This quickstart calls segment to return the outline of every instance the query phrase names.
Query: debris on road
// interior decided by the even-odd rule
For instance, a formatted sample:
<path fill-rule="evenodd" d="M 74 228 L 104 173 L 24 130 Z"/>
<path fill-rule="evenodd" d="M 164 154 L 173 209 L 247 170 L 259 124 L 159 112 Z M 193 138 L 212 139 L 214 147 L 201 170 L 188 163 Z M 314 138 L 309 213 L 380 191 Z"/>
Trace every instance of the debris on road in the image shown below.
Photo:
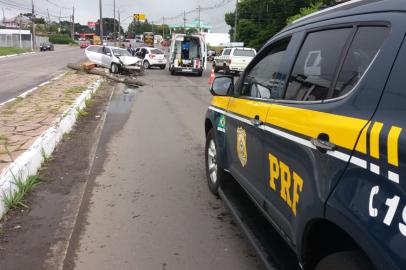
<path fill-rule="evenodd" d="M 82 71 L 87 73 L 106 77 L 108 79 L 112 80 L 116 82 L 123 83 L 129 86 L 136 88 L 137 88 L 146 84 L 130 76 L 124 75 L 115 74 L 107 73 L 105 69 L 103 68 L 97 68 L 96 65 L 88 62 L 86 62 L 82 64 L 76 64 L 70 63 L 66 66 L 69 68 L 78 71 Z"/>

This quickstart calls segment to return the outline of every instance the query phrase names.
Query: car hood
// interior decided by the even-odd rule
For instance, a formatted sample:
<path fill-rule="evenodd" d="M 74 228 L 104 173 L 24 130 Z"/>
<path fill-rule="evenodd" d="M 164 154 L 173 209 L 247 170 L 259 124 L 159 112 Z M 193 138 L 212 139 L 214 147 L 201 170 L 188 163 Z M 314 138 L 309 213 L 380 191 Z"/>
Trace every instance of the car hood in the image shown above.
<path fill-rule="evenodd" d="M 119 58 L 124 65 L 131 65 L 136 64 L 139 60 L 140 62 L 140 58 L 131 56 L 121 56 L 116 58 Z"/>

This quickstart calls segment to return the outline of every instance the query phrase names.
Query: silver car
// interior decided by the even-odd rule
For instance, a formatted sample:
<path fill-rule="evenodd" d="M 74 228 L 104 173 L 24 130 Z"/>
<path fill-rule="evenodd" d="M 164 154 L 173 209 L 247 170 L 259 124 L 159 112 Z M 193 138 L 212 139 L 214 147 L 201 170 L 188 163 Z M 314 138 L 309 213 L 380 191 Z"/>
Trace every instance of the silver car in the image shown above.
<path fill-rule="evenodd" d="M 127 50 L 116 47 L 108 46 L 100 46 L 94 45 L 86 48 L 85 52 L 87 57 L 91 62 L 95 64 L 109 69 L 113 73 L 120 73 L 123 71 L 131 72 L 132 71 L 143 71 L 143 66 L 142 59 L 132 56 Z"/>

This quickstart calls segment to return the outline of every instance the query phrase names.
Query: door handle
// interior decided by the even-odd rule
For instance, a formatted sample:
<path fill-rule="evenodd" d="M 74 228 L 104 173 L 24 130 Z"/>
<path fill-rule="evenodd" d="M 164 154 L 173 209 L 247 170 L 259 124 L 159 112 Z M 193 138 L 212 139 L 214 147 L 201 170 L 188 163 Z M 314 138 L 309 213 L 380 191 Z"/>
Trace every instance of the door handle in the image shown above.
<path fill-rule="evenodd" d="M 336 145 L 328 141 L 317 138 L 313 138 L 312 137 L 311 142 L 318 150 L 327 151 L 334 151 L 336 149 Z"/>
<path fill-rule="evenodd" d="M 263 124 L 263 121 L 261 121 L 259 115 L 256 115 L 255 117 L 251 119 L 251 123 L 255 126 L 257 127 Z"/>

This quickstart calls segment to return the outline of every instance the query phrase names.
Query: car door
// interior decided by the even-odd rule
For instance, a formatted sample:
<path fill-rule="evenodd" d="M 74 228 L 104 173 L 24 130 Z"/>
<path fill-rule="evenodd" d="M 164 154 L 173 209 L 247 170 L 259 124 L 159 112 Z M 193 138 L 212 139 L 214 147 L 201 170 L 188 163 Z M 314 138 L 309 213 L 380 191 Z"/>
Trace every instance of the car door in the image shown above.
<path fill-rule="evenodd" d="M 113 61 L 113 55 L 111 49 L 107 47 L 103 47 L 102 59 L 101 60 L 102 66 L 106 68 L 110 68 Z"/>
<path fill-rule="evenodd" d="M 98 46 L 91 46 L 86 49 L 86 54 L 90 61 L 98 65 L 101 65 L 102 49 L 102 47 Z"/>
<path fill-rule="evenodd" d="M 384 25 L 379 26 L 351 26 L 334 29 L 319 30 L 315 32 L 298 33 L 297 36 L 303 35 L 303 42 L 298 53 L 291 55 L 293 66 L 287 81 L 286 90 L 282 99 L 272 102 L 265 123 L 264 158 L 268 163 L 264 170 L 267 176 L 268 186 L 266 193 L 265 209 L 295 246 L 298 242 L 294 235 L 300 236 L 309 220 L 323 217 L 325 203 L 332 190 L 350 163 L 364 168 L 367 164 L 359 156 L 366 153 L 367 145 L 366 131 L 369 125 L 369 121 L 375 110 L 390 70 L 390 59 L 394 59 L 400 40 L 387 41 L 389 28 Z M 383 51 L 379 54 L 382 44 L 393 48 Z M 372 61 L 377 63 L 371 66 Z"/>
<path fill-rule="evenodd" d="M 264 199 L 264 190 L 267 186 L 264 180 L 264 147 L 263 142 L 264 138 L 263 123 L 266 119 L 269 108 L 272 95 L 277 95 L 281 93 L 282 84 L 280 83 L 285 55 L 288 45 L 288 40 L 269 47 L 256 59 L 256 63 L 251 67 L 238 84 L 235 96 L 231 97 L 228 105 L 227 132 L 227 147 L 231 173 L 240 183 L 255 199 L 262 206 Z"/>

